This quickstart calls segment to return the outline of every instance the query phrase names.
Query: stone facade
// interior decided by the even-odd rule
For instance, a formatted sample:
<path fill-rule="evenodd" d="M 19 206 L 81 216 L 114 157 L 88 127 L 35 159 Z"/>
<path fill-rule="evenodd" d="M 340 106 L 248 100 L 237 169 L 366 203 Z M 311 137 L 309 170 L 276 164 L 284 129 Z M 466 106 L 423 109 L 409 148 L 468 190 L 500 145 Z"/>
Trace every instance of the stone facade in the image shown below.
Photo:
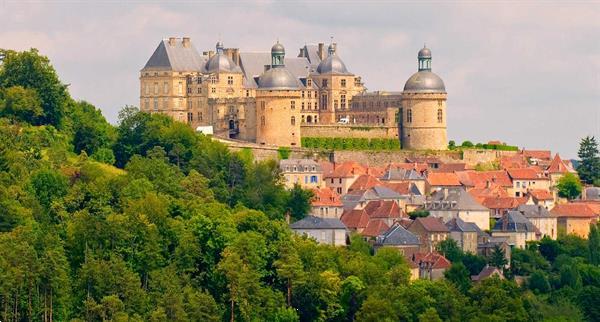
<path fill-rule="evenodd" d="M 401 141 L 403 149 L 426 150 L 446 150 L 448 144 L 446 130 L 446 94 L 414 93 L 404 93 L 402 103 Z"/>

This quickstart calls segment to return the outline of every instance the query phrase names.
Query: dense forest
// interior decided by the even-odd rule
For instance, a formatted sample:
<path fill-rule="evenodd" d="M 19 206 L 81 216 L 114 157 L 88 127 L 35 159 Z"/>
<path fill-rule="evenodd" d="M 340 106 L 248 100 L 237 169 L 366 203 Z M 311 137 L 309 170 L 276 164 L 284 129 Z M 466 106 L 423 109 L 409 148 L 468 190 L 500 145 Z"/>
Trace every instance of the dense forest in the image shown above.
<path fill-rule="evenodd" d="M 369 244 L 355 235 L 347 248 L 319 245 L 314 240 L 293 236 L 286 222 L 286 213 L 295 221 L 307 212 L 310 193 L 298 188 L 286 192 L 274 161 L 256 163 L 248 152 L 232 153 L 226 147 L 165 116 L 141 113 L 134 107 L 123 107 L 117 127 L 108 123 L 97 108 L 86 102 L 73 100 L 47 59 L 34 50 L 22 52 L 2 51 L 0 81 L 0 321 L 442 321 L 600 321 L 600 237 L 594 228 L 588 241 L 571 235 L 530 245 L 527 250 L 515 250 L 507 281 L 495 277 L 473 285 L 469 278 L 488 262 L 498 261 L 461 253 L 452 242 L 444 243 L 442 251 L 454 262 L 444 281 L 409 281 L 409 268 L 403 256 L 396 249 L 381 248 L 374 254 Z M 513 276 L 528 276 L 527 282 L 519 287 L 513 280 Z"/>

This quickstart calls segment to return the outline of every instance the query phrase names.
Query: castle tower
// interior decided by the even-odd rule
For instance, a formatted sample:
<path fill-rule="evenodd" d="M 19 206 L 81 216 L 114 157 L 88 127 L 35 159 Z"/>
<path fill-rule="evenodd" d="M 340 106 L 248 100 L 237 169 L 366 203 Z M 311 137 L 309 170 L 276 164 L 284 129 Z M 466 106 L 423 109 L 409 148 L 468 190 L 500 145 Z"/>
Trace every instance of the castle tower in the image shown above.
<path fill-rule="evenodd" d="M 418 52 L 418 72 L 414 74 L 406 81 L 402 95 L 402 117 L 400 117 L 401 141 L 402 149 L 427 150 L 447 150 L 446 102 L 447 96 L 443 80 L 437 75 L 431 71 L 431 62 L 432 58 L 430 48 L 424 47 Z"/>
<path fill-rule="evenodd" d="M 257 125 L 256 138 L 256 142 L 260 144 L 283 146 L 300 146 L 300 131 L 301 117 L 300 108 L 302 85 L 298 79 L 286 68 L 284 60 L 285 52 L 284 46 L 277 42 L 271 49 L 271 67 L 259 77 L 256 93 L 256 121 Z"/>

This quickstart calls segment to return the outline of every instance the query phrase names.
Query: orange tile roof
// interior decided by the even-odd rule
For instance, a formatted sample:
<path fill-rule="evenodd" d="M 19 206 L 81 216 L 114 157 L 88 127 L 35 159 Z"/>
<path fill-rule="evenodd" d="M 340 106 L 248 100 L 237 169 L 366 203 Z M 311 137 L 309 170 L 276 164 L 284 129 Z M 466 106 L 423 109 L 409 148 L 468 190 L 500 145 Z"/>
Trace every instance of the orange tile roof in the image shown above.
<path fill-rule="evenodd" d="M 473 188 L 467 191 L 476 199 L 481 203 L 485 198 L 492 197 L 510 197 L 506 189 L 494 183 L 489 185 L 488 187 L 479 187 Z"/>
<path fill-rule="evenodd" d="M 512 156 L 502 157 L 500 160 L 500 165 L 502 169 L 515 168 L 524 168 L 529 166 L 528 162 L 524 156 L 519 154 L 516 154 Z"/>
<path fill-rule="evenodd" d="M 550 160 L 551 158 L 551 151 L 549 150 L 522 150 L 521 153 L 524 157 L 529 158 L 534 158 L 542 160 Z"/>
<path fill-rule="evenodd" d="M 545 180 L 549 179 L 541 176 L 541 175 L 537 169 L 532 167 L 527 167 L 529 168 L 519 168 L 507 169 L 507 171 L 509 175 L 513 180 L 517 179 L 518 180 Z"/>
<path fill-rule="evenodd" d="M 383 184 L 379 179 L 374 176 L 366 174 L 362 174 L 364 175 L 360 175 L 348 189 L 348 193 L 349 192 L 356 190 L 366 190 L 371 188 L 375 186 L 382 186 Z"/>
<path fill-rule="evenodd" d="M 496 184 L 505 187 L 512 187 L 512 182 L 508 174 L 505 170 L 478 171 L 470 170 L 464 171 L 456 172 L 460 182 L 464 185 L 468 187 L 485 187 L 488 182 Z"/>
<path fill-rule="evenodd" d="M 385 170 L 393 169 L 397 169 L 414 170 L 420 173 L 422 173 L 428 169 L 428 167 L 427 163 L 389 163 L 385 168 Z"/>
<path fill-rule="evenodd" d="M 360 164 L 356 162 L 352 161 L 348 161 L 340 164 L 334 164 L 334 169 L 330 174 L 323 176 L 326 177 L 343 178 L 352 177 L 356 175 L 361 175 L 367 173 L 367 168 Z"/>
<path fill-rule="evenodd" d="M 367 170 L 367 174 L 377 177 L 381 177 L 385 173 L 385 169 L 382 167 L 368 167 Z"/>
<path fill-rule="evenodd" d="M 560 157 L 558 153 L 557 153 L 553 159 L 547 170 L 549 174 L 550 173 L 566 173 L 571 171 L 571 170 L 563 161 Z"/>
<path fill-rule="evenodd" d="M 447 269 L 451 267 L 451 262 L 442 255 L 436 252 L 430 252 L 428 253 L 414 253 L 412 260 L 415 264 L 417 264 L 425 262 L 431 265 L 431 269 Z"/>
<path fill-rule="evenodd" d="M 320 165 L 323 173 L 323 176 L 327 176 L 332 174 L 334 165 L 332 162 L 324 161 L 319 162 Z"/>
<path fill-rule="evenodd" d="M 369 221 L 369 216 L 364 209 L 358 210 L 357 208 L 352 210 L 345 210 L 341 215 L 340 219 L 348 228 L 353 229 L 364 229 L 368 225 Z"/>
<path fill-rule="evenodd" d="M 364 208 L 367 213 L 371 219 L 376 218 L 397 218 L 406 217 L 406 215 L 395 201 L 391 200 L 375 200 L 369 202 Z"/>
<path fill-rule="evenodd" d="M 385 183 L 384 186 L 389 188 L 394 191 L 402 195 L 406 195 L 410 194 L 410 188 L 411 182 L 405 181 L 407 182 L 393 183 Z"/>
<path fill-rule="evenodd" d="M 598 217 L 598 213 L 595 212 L 593 208 L 588 205 L 584 203 L 569 203 L 565 204 L 559 204 L 552 208 L 550 212 L 554 214 L 558 217 L 586 218 L 591 218 Z"/>
<path fill-rule="evenodd" d="M 418 222 L 422 225 L 425 230 L 432 232 L 448 232 L 448 229 L 444 224 L 441 219 L 434 217 L 428 216 L 430 217 L 419 217 L 415 219 L 411 225 L 411 226 Z"/>
<path fill-rule="evenodd" d="M 434 172 L 447 172 L 464 171 L 467 167 L 466 163 L 443 163 L 439 165 L 439 168 L 435 169 L 430 169 Z"/>
<path fill-rule="evenodd" d="M 434 172 L 432 173 L 428 173 L 427 178 L 427 182 L 432 186 L 461 186 L 461 184 L 459 180 L 457 175 L 453 173 L 438 173 Z"/>
<path fill-rule="evenodd" d="M 361 233 L 362 236 L 371 237 L 375 237 L 380 235 L 389 229 L 389 226 L 382 220 L 370 220 L 366 227 L 365 228 Z"/>
<path fill-rule="evenodd" d="M 553 200 L 554 198 L 552 194 L 547 190 L 541 189 L 531 189 L 533 190 L 529 190 L 528 192 L 531 196 L 537 200 Z"/>
<path fill-rule="evenodd" d="M 522 198 L 512 197 L 487 197 L 483 198 L 482 205 L 490 209 L 514 209 L 521 205 L 525 204 L 527 202 L 527 198 L 521 197 Z"/>
<path fill-rule="evenodd" d="M 332 189 L 328 187 L 321 188 L 315 188 L 312 190 L 314 195 L 311 202 L 312 206 L 320 206 L 343 207 L 340 196 Z"/>

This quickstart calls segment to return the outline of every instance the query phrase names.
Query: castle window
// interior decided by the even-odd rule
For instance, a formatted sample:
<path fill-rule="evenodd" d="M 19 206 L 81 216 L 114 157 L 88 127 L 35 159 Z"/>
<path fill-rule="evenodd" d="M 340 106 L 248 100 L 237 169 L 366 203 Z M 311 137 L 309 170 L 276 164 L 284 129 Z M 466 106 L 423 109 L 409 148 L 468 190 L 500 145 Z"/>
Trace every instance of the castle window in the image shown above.
<path fill-rule="evenodd" d="M 153 103 L 154 107 L 154 110 L 158 110 L 158 98 L 154 98 L 154 105 Z"/>
<path fill-rule="evenodd" d="M 261 126 L 264 127 L 265 125 L 265 117 L 263 116 L 261 116 Z"/>
<path fill-rule="evenodd" d="M 412 111 L 413 110 L 409 109 L 407 111 L 407 123 L 411 123 L 412 121 Z"/>
<path fill-rule="evenodd" d="M 154 83 L 154 94 L 157 95 L 158 95 L 159 92 L 158 83 Z"/>
<path fill-rule="evenodd" d="M 321 105 L 321 109 L 327 109 L 327 94 L 323 94 L 322 96 Z"/>
<path fill-rule="evenodd" d="M 149 99 L 147 98 L 146 97 L 145 102 L 144 106 L 145 104 L 145 109 L 148 110 L 149 110 Z"/>
<path fill-rule="evenodd" d="M 188 119 L 188 123 L 192 123 L 193 121 L 193 113 L 189 112 L 187 113 Z"/>
<path fill-rule="evenodd" d="M 437 117 L 438 123 L 442 123 L 443 121 L 443 113 L 442 109 L 438 109 L 437 113 Z"/>
<path fill-rule="evenodd" d="M 337 109 L 338 107 L 338 100 L 334 100 L 334 109 Z"/>
<path fill-rule="evenodd" d="M 178 85 L 178 92 L 180 95 L 183 94 L 183 86 L 182 82 L 179 82 Z"/>
<path fill-rule="evenodd" d="M 211 93 L 216 93 L 216 88 L 214 87 L 211 88 Z"/>
<path fill-rule="evenodd" d="M 301 93 L 301 97 L 304 98 L 305 98 L 305 91 L 302 91 Z"/>
<path fill-rule="evenodd" d="M 346 87 L 346 79 L 342 79 L 341 82 L 341 87 Z"/>
<path fill-rule="evenodd" d="M 442 105 L 442 100 L 438 100 L 438 106 L 441 107 Z"/>
<path fill-rule="evenodd" d="M 261 101 L 261 108 L 264 112 L 265 106 L 265 102 L 263 101 Z"/>
<path fill-rule="evenodd" d="M 301 123 L 305 123 L 305 117 L 303 114 L 301 117 Z"/>
<path fill-rule="evenodd" d="M 291 124 L 292 126 L 295 125 L 295 118 L 293 115 L 291 118 Z"/>
<path fill-rule="evenodd" d="M 216 76 L 212 75 L 211 77 L 210 75 L 210 80 L 211 84 L 215 84 L 217 81 L 217 80 Z"/>
<path fill-rule="evenodd" d="M 148 95 L 149 93 L 149 87 L 147 83 L 145 85 L 145 94 Z"/>
<path fill-rule="evenodd" d="M 192 93 L 192 88 L 190 87 L 187 88 L 187 93 L 190 94 Z"/>
<path fill-rule="evenodd" d="M 249 97 L 250 95 L 249 90 L 246 90 L 246 97 Z"/>
<path fill-rule="evenodd" d="M 318 116 L 315 115 L 314 118 L 314 123 L 318 123 Z"/>
<path fill-rule="evenodd" d="M 197 114 L 198 116 L 198 120 L 201 121 L 203 120 L 203 116 L 202 112 L 198 112 Z"/>
<path fill-rule="evenodd" d="M 197 78 L 197 84 L 201 84 L 202 82 L 202 78 L 203 77 L 199 76 Z"/>
<path fill-rule="evenodd" d="M 307 81 L 307 86 L 310 86 L 308 87 L 312 86 L 312 81 L 313 80 L 309 79 Z M 310 93 L 309 96 L 310 98 Z"/>
<path fill-rule="evenodd" d="M 308 91 L 308 98 L 311 98 L 312 94 L 311 95 L 312 91 Z"/>
<path fill-rule="evenodd" d="M 325 88 L 326 88 L 328 84 L 328 80 L 327 79 L 323 79 L 322 82 L 322 87 Z"/>
<path fill-rule="evenodd" d="M 164 82 L 163 87 L 163 92 L 164 94 L 168 94 L 169 93 L 168 89 L 169 85 L 168 87 L 168 82 Z"/>
<path fill-rule="evenodd" d="M 295 101 L 290 101 L 290 107 L 293 111 L 295 108 Z"/>
<path fill-rule="evenodd" d="M 201 94 L 201 87 L 198 87 L 197 89 L 197 93 L 200 94 Z"/>
<path fill-rule="evenodd" d="M 311 110 L 312 106 L 311 107 L 312 103 L 310 102 L 308 102 L 308 110 Z"/>
<path fill-rule="evenodd" d="M 233 85 L 233 76 L 228 76 L 227 79 L 227 84 L 229 85 Z"/>
<path fill-rule="evenodd" d="M 344 109 L 346 108 L 346 95 L 341 95 L 341 108 Z"/>
<path fill-rule="evenodd" d="M 304 100 L 301 104 L 301 110 L 304 110 L 305 108 L 305 104 Z"/>
<path fill-rule="evenodd" d="M 163 107 L 164 109 L 168 109 L 169 105 L 168 102 L 168 98 L 164 98 L 163 101 Z"/>

